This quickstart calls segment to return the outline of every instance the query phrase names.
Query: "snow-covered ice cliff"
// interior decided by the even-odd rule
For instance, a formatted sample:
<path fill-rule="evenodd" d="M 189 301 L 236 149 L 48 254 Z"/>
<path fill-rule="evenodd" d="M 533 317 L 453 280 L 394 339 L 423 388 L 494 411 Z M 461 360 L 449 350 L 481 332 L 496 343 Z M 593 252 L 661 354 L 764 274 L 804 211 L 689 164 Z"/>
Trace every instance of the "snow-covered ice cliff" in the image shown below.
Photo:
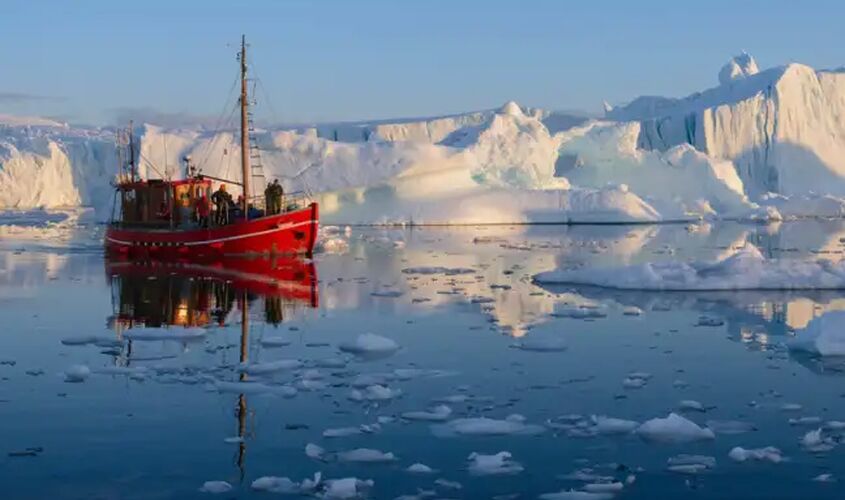
<path fill-rule="evenodd" d="M 842 216 L 845 210 L 845 123 L 845 71 L 819 71 L 797 64 L 760 71 L 752 57 L 745 54 L 732 59 L 719 73 L 720 86 L 681 99 L 641 97 L 627 105 L 608 108 L 604 119 L 593 119 L 507 103 L 499 109 L 436 118 L 336 124 L 259 130 L 257 138 L 268 177 L 278 177 L 288 191 L 307 190 L 320 201 L 324 221 L 331 223 L 426 223 L 647 222 L 709 218 L 775 218 L 813 215 Z M 0 209 L 92 206 L 105 215 L 112 203 L 111 181 L 117 166 L 112 130 L 72 127 L 48 120 L 0 115 Z M 201 129 L 165 129 L 148 123 L 139 129 L 141 174 L 180 176 L 180 158 L 190 154 L 206 174 L 228 178 L 238 177 L 239 142 L 235 131 L 208 132 Z"/>

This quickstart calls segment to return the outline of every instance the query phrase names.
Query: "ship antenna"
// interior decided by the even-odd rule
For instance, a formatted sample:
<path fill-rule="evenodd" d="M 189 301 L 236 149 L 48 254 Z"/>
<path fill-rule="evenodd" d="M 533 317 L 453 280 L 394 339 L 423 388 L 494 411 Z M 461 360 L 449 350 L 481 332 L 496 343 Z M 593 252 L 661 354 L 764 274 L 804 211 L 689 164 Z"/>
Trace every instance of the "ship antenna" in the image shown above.
<path fill-rule="evenodd" d="M 249 156 L 250 152 L 249 145 L 248 114 L 247 65 L 245 35 L 242 35 L 242 41 L 239 59 L 240 59 L 241 94 L 240 99 L 241 123 L 241 156 L 243 187 L 243 208 L 244 220 L 248 220 L 248 210 L 250 194 L 250 187 Z"/>

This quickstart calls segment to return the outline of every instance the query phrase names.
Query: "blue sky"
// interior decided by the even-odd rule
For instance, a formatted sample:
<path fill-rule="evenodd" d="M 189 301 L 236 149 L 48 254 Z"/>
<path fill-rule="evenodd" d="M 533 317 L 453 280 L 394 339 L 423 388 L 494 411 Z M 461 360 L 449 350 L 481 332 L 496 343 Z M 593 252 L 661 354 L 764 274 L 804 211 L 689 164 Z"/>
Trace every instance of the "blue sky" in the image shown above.
<path fill-rule="evenodd" d="M 732 55 L 746 49 L 763 68 L 795 61 L 819 67 L 845 66 L 845 47 L 841 33 L 845 1 L 717 0 L 702 1 L 628 0 L 565 1 L 379 0 L 145 0 L 129 1 L 3 0 L 0 18 L 0 112 L 60 117 L 74 122 L 107 123 L 130 116 L 198 117 L 219 115 L 237 71 L 234 53 L 241 32 L 251 41 L 252 62 L 266 92 L 258 92 L 263 119 L 291 123 L 435 115 L 490 108 L 512 99 L 526 105 L 557 109 L 599 110 L 602 101 L 623 102 L 642 94 L 680 96 L 715 85 L 719 68 Z"/>

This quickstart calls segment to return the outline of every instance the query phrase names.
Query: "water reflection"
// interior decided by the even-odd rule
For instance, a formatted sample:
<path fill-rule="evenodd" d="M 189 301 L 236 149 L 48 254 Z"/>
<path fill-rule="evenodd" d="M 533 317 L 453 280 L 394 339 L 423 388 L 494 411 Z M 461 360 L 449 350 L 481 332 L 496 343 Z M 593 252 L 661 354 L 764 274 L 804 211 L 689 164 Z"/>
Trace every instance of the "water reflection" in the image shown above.
<path fill-rule="evenodd" d="M 317 276 L 314 262 L 292 259 L 235 259 L 200 263 L 161 261 L 106 260 L 105 267 L 111 290 L 113 313 L 107 320 L 108 327 L 114 330 L 120 338 L 124 332 L 133 328 L 206 327 L 212 326 L 223 327 L 235 321 L 240 323 L 239 362 L 242 367 L 249 362 L 251 322 L 254 317 L 250 312 L 255 304 L 262 303 L 263 323 L 275 326 L 280 324 L 295 310 L 303 307 L 314 308 L 318 306 Z M 233 460 L 238 470 L 238 481 L 243 482 L 246 472 L 247 441 L 250 436 L 248 421 L 251 416 L 247 394 L 238 393 L 233 411 L 236 423 L 235 436 L 226 440 L 237 443 L 237 450 Z M 125 350 L 116 355 L 115 365 L 129 367 L 132 355 L 132 339 L 126 341 Z M 244 370 L 237 374 L 237 382 L 247 382 L 248 376 Z"/>

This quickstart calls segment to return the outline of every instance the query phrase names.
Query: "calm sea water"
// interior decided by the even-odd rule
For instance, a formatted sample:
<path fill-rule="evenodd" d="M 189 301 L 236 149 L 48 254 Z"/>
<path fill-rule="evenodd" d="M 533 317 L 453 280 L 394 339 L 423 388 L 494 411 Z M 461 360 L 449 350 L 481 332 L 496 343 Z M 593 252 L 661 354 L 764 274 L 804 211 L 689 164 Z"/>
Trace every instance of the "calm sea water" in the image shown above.
<path fill-rule="evenodd" d="M 772 257 L 841 259 L 842 222 L 797 222 L 780 225 L 511 227 L 391 230 L 352 228 L 347 250 L 318 256 L 312 264 L 216 264 L 210 267 L 141 266 L 103 260 L 96 226 L 37 241 L 5 238 L 0 243 L 0 489 L 3 498 L 74 498 L 133 499 L 274 497 L 250 487 L 261 476 L 288 477 L 296 483 L 320 471 L 324 480 L 351 477 L 373 481 L 367 497 L 536 498 L 541 494 L 583 488 L 588 482 L 571 477 L 577 471 L 626 482 L 618 498 L 842 498 L 845 465 L 836 432 L 824 431 L 832 439 L 828 452 L 810 452 L 799 441 L 807 432 L 845 418 L 845 362 L 792 354 L 783 344 L 814 317 L 845 306 L 844 293 L 663 293 L 617 292 L 586 287 L 543 288 L 532 283 L 532 274 L 562 265 L 596 266 L 673 259 L 713 259 L 749 241 Z M 653 443 L 632 434 L 596 434 L 589 423 L 593 414 L 644 422 L 673 412 L 703 426 L 712 421 L 743 421 L 746 432 L 686 443 Z M 511 422 L 518 432 L 487 436 L 444 434 L 457 419 L 480 417 Z M 357 356 L 338 349 L 368 332 L 393 340 L 400 349 L 377 356 Z M 506 474 L 478 475 L 467 458 L 473 453 L 490 455 L 505 451 L 520 465 Z M 778 447 L 786 459 L 780 463 L 731 461 L 727 453 L 734 447 Z M 717 463 L 694 475 L 670 471 L 667 460 L 682 454 L 710 455 Z M 373 464 L 344 460 L 344 452 L 361 448 L 393 453 L 393 459 Z M 450 407 L 442 423 L 402 418 L 402 413 L 429 410 L 439 405 Z M 206 481 L 227 481 L 233 489 L 217 494 L 200 491 Z M 325 430 L 354 427 L 360 432 L 342 437 L 324 437 Z M 404 469 L 418 461 L 436 471 L 414 475 Z M 326 450 L 319 461 L 305 455 L 309 442 Z M 91 375 L 72 383 L 77 364 L 90 368 Z M 205 329 L 200 337 L 186 340 L 187 324 Z M 246 333 L 241 326 L 244 303 L 249 317 Z M 830 482 L 812 480 L 830 473 Z"/>

